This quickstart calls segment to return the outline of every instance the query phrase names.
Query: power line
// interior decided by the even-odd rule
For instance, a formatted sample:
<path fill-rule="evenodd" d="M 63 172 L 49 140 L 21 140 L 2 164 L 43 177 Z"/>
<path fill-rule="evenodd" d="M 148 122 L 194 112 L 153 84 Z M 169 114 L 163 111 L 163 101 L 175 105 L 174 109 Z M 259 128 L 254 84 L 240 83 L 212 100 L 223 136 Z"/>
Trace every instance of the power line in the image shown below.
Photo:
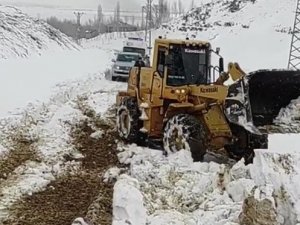
<path fill-rule="evenodd" d="M 80 35 L 81 18 L 84 14 L 83 12 L 74 12 L 75 17 L 76 15 L 77 24 L 76 39 L 77 43 L 79 41 Z"/>
<path fill-rule="evenodd" d="M 295 69 L 299 70 L 300 68 L 300 0 L 297 0 L 297 3 L 295 17 L 294 25 L 292 33 L 292 38 L 289 56 L 288 67 L 290 69 Z"/>

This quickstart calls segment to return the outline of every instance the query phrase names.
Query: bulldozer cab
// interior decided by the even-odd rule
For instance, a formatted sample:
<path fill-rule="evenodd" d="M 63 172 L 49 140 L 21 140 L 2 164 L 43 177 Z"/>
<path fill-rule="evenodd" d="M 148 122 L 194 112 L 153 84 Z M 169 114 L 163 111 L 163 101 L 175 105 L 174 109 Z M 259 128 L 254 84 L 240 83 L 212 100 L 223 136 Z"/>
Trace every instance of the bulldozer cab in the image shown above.
<path fill-rule="evenodd" d="M 150 102 L 153 105 L 162 105 L 164 100 L 172 100 L 180 102 L 185 101 L 181 97 L 179 91 L 185 92 L 191 88 L 202 90 L 201 87 L 204 88 L 201 95 L 205 97 L 210 97 L 213 99 L 219 99 L 223 97 L 219 90 L 223 88 L 216 89 L 207 86 L 214 83 L 224 68 L 223 59 L 218 53 L 218 51 L 212 51 L 210 43 L 204 41 L 171 39 L 164 39 L 160 38 L 155 40 L 154 50 L 153 54 L 152 67 L 135 67 L 131 70 L 127 92 L 133 93 L 136 92 L 138 99 Z M 215 66 L 211 65 L 211 57 L 212 53 L 216 53 L 220 57 L 219 65 Z M 182 96 L 187 96 L 186 93 L 182 93 Z M 225 89 L 222 93 L 226 91 Z"/>
<path fill-rule="evenodd" d="M 222 57 L 218 66 L 211 66 L 211 57 L 212 51 L 211 46 L 208 42 L 191 40 L 164 39 L 160 38 L 155 41 L 152 65 L 152 67 L 133 68 L 131 74 L 128 85 L 128 92 L 136 91 L 139 98 L 149 99 L 147 100 L 152 103 L 154 98 L 163 99 L 171 99 L 178 100 L 178 93 L 174 92 L 179 90 L 177 89 L 186 88 L 186 89 L 190 86 L 195 86 L 212 84 L 216 79 L 219 73 L 223 71 L 223 62 Z M 161 105 L 161 102 L 157 102 L 156 105 Z M 134 90 L 136 86 L 138 90 Z"/>
<path fill-rule="evenodd" d="M 197 85 L 203 85 L 212 83 L 215 79 L 216 73 L 221 71 L 220 69 L 223 65 L 216 67 L 211 66 L 211 52 L 210 44 L 206 42 L 185 40 L 187 41 L 170 40 L 158 39 L 155 44 L 154 60 L 153 66 L 155 70 L 165 81 L 165 86 L 174 86 Z"/>

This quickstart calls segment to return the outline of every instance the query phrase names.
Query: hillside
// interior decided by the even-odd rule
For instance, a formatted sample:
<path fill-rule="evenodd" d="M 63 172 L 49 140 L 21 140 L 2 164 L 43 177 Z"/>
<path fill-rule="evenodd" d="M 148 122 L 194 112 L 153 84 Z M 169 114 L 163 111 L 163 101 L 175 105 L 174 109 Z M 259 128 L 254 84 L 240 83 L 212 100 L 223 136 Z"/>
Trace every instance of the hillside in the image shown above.
<path fill-rule="evenodd" d="M 291 37 L 291 30 L 293 25 L 294 15 L 296 4 L 296 0 L 240 0 L 242 1 L 230 0 L 225 1 L 217 0 L 211 0 L 190 11 L 185 15 L 176 19 L 168 24 L 164 24 L 159 30 L 155 32 L 155 38 L 159 35 L 178 38 L 183 37 L 195 38 L 209 40 L 214 47 L 221 47 L 221 54 L 224 58 L 225 62 L 236 61 L 247 71 L 251 70 L 277 68 L 286 68 L 288 59 Z M 258 55 L 260 56 L 258 61 Z"/>
<path fill-rule="evenodd" d="M 72 40 L 47 24 L 46 23 L 36 19 L 34 19 L 23 13 L 19 10 L 13 7 L 3 6 L 0 5 L 0 18 L 1 22 L 0 29 L 0 36 L 1 40 L 0 45 L 0 59 L 7 59 L 13 57 L 27 57 L 36 54 L 40 54 L 44 51 L 49 50 L 53 51 L 60 49 L 77 49 L 78 47 Z"/>
<path fill-rule="evenodd" d="M 176 20 L 170 25 L 167 24 L 163 25 L 164 28 L 182 31 L 203 31 L 212 30 L 218 27 L 237 27 L 245 29 L 254 28 L 257 26 L 264 26 L 272 28 L 275 32 L 291 33 L 292 23 L 294 18 L 293 13 L 295 9 L 296 1 L 292 0 L 282 1 L 274 0 L 276 1 L 264 0 L 229 0 L 225 1 L 219 0 L 213 0 L 207 3 L 193 9 L 183 16 Z"/>

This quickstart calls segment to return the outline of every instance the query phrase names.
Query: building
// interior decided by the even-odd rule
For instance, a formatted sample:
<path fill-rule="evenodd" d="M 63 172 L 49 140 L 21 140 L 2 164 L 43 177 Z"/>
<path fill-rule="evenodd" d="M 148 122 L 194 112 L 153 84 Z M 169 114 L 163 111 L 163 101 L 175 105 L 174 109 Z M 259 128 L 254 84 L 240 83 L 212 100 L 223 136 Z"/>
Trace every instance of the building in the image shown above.
<path fill-rule="evenodd" d="M 105 25 L 105 32 L 109 33 L 114 32 L 128 32 L 137 31 L 137 26 L 131 25 L 127 23 L 120 21 L 116 22 L 112 22 L 108 24 Z"/>

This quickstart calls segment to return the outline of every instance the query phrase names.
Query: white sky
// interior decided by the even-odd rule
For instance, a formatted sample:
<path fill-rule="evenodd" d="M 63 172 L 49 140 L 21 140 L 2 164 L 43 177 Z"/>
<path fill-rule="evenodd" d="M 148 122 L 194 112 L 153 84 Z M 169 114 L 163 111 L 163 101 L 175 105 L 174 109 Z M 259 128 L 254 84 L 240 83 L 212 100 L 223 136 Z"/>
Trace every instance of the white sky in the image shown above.
<path fill-rule="evenodd" d="M 84 16 L 82 18 L 82 23 L 88 22 L 88 20 L 92 20 L 96 17 L 97 13 L 96 11 L 99 4 L 101 4 L 105 18 L 105 19 L 109 19 L 113 14 L 115 8 L 118 1 L 120 2 L 121 12 L 121 16 L 130 16 L 135 15 L 135 21 L 137 22 L 141 20 L 141 6 L 146 4 L 147 0 L 0 0 L 0 4 L 5 5 L 11 5 L 16 7 L 20 9 L 25 13 L 33 17 L 44 19 L 54 16 L 60 19 L 76 20 L 73 11 L 80 11 L 84 12 Z M 183 2 L 186 9 L 189 9 L 191 4 L 190 4 L 192 0 L 180 0 Z M 209 1 L 207 0 L 199 0 L 194 4 L 199 4 L 204 1 Z M 179 1 L 177 0 L 166 0 L 170 3 Z M 154 0 L 154 3 L 158 3 L 158 0 Z"/>
<path fill-rule="evenodd" d="M 106 10 L 113 10 L 116 4 L 119 1 L 121 6 L 124 10 L 140 10 L 140 7 L 146 3 L 146 0 L 52 0 L 51 1 L 47 0 L 0 0 L 0 4 L 8 4 L 22 6 L 41 6 L 56 7 L 79 8 L 87 8 L 92 9 L 96 8 L 99 3 L 101 4 L 103 9 Z M 191 1 L 192 0 L 181 0 L 183 1 L 185 6 L 189 6 Z M 170 2 L 178 1 L 176 0 L 167 0 Z M 200 2 L 203 0 L 199 0 L 195 2 Z M 158 0 L 154 0 L 154 2 L 158 2 Z"/>

